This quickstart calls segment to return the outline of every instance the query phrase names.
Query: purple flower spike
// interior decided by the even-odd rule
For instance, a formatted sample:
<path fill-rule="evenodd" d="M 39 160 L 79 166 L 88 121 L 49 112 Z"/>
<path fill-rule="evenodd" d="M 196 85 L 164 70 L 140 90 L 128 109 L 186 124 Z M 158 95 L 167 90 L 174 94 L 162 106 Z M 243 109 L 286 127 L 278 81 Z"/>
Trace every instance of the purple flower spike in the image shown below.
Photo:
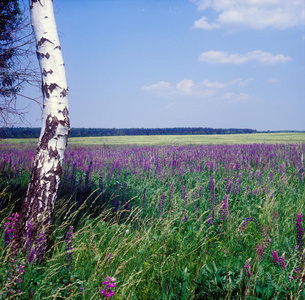
<path fill-rule="evenodd" d="M 105 300 L 109 299 L 114 296 L 114 291 L 110 290 L 116 286 L 115 279 L 115 278 L 108 277 L 107 276 L 105 281 L 103 281 L 103 285 L 105 286 L 105 289 L 101 289 L 100 292 L 105 298 Z"/>
<path fill-rule="evenodd" d="M 212 225 L 213 221 L 212 215 L 210 215 L 207 220 L 207 223 L 210 225 Z"/>
<path fill-rule="evenodd" d="M 304 234 L 303 230 L 301 226 L 302 220 L 302 214 L 297 214 L 296 222 L 297 236 L 297 244 L 298 250 L 301 256 L 303 255 L 304 245 L 303 234 Z"/>
<path fill-rule="evenodd" d="M 273 173 L 274 172 L 270 171 L 269 176 L 269 181 L 272 182 L 273 180 Z"/>
<path fill-rule="evenodd" d="M 221 207 L 220 212 L 222 217 L 222 221 L 225 222 L 225 220 L 229 219 L 230 217 L 230 212 L 228 199 L 228 195 L 226 195 L 225 194 L 224 199 L 221 204 Z"/>
<path fill-rule="evenodd" d="M 276 250 L 272 250 L 272 256 L 275 264 L 277 267 L 280 262 L 278 255 Z"/>
<path fill-rule="evenodd" d="M 31 249 L 29 253 L 28 260 L 28 261 L 30 264 L 34 261 L 36 253 L 35 249 Z"/>
<path fill-rule="evenodd" d="M 37 244 L 37 249 L 36 254 L 37 262 L 42 261 L 43 255 L 45 249 L 46 239 L 45 232 L 43 231 L 39 233 Z"/>
<path fill-rule="evenodd" d="M 257 248 L 257 254 L 261 260 L 263 258 L 264 252 L 262 245 L 258 245 Z"/>
<path fill-rule="evenodd" d="M 72 245 L 73 239 L 73 230 L 74 230 L 73 226 L 70 226 L 70 230 L 67 232 L 66 237 L 66 249 L 67 259 L 66 257 L 67 265 L 67 269 L 70 269 L 72 261 L 72 257 L 73 249 Z"/>
<path fill-rule="evenodd" d="M 7 246 L 14 241 L 14 240 L 16 236 L 14 233 L 16 231 L 15 227 L 18 220 L 19 215 L 16 213 L 12 213 L 11 217 L 8 218 L 9 222 L 5 223 L 4 228 L 4 238 L 5 246 Z"/>
<path fill-rule="evenodd" d="M 246 270 L 248 276 L 251 277 L 252 276 L 250 264 L 251 259 L 250 257 L 247 261 L 246 259 L 246 262 L 244 266 L 244 267 Z"/>

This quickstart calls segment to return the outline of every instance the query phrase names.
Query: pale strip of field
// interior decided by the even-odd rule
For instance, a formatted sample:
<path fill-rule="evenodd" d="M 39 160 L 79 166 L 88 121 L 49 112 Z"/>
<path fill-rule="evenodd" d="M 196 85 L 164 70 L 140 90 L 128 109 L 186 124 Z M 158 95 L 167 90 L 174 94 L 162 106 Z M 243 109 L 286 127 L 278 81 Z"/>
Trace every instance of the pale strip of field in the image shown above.
<path fill-rule="evenodd" d="M 305 143 L 305 133 L 261 133 L 259 134 L 243 134 L 221 135 L 167 135 L 145 136 L 122 136 L 100 137 L 79 137 L 69 138 L 68 144 L 71 145 L 173 145 L 198 144 L 241 144 L 264 143 L 268 144 L 281 143 L 290 143 L 294 144 Z M 37 144 L 38 139 L 4 139 L 0 140 L 0 144 Z"/>

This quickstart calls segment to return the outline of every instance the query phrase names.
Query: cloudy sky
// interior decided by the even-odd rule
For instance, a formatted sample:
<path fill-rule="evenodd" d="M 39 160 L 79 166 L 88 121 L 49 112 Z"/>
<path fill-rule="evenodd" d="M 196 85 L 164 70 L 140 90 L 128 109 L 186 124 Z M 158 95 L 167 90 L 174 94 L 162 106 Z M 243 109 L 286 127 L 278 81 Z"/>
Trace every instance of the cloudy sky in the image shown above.
<path fill-rule="evenodd" d="M 135 127 L 203 127 L 226 128 L 248 128 L 260 130 L 305 130 L 305 0 L 87 0 L 54 0 L 54 9 L 64 57 L 69 87 L 69 107 L 72 127 L 130 128 Z M 40 108 L 32 102 L 27 118 L 31 127 L 40 127 Z M 38 96 L 40 91 L 27 89 L 28 96 Z"/>

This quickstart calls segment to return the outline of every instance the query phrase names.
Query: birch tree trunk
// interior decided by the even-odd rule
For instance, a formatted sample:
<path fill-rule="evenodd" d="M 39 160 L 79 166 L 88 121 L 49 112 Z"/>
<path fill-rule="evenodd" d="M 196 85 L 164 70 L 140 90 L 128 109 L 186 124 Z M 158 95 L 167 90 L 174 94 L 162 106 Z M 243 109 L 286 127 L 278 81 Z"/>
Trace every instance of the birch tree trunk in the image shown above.
<path fill-rule="evenodd" d="M 65 69 L 54 16 L 53 7 L 53 0 L 30 0 L 31 20 L 36 40 L 37 57 L 39 61 L 42 78 L 42 83 L 41 87 L 43 96 L 42 127 L 38 145 L 32 167 L 30 182 L 28 188 L 21 210 L 19 223 L 17 234 L 18 240 L 21 241 L 25 235 L 26 228 L 29 221 L 33 221 L 34 225 L 38 219 L 41 225 L 46 225 L 50 223 L 56 200 L 62 172 L 62 166 L 64 154 L 66 148 L 69 131 L 68 102 L 68 89 L 65 74 Z"/>

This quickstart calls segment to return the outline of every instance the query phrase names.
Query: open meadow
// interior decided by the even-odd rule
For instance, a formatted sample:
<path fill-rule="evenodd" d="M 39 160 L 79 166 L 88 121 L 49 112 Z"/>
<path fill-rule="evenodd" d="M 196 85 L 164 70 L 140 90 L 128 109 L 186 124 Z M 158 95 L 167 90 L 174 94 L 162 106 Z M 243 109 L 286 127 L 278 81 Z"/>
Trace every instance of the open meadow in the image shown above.
<path fill-rule="evenodd" d="M 75 137 L 69 138 L 69 145 L 183 145 L 190 144 L 194 145 L 223 144 L 242 144 L 265 143 L 271 144 L 278 143 L 305 143 L 305 133 L 260 133 L 256 134 L 252 134 L 208 135 L 162 135 L 140 136 L 131 136 L 87 137 Z M 38 139 L 31 138 L 29 139 L 6 139 L 0 140 L 0 144 L 31 144 L 36 146 L 38 142 Z"/>
<path fill-rule="evenodd" d="M 10 247 L 12 239 L 13 219 L 8 220 L 12 213 L 18 212 L 29 182 L 31 165 L 37 140 L 1 140 L 0 148 L 0 299 L 177 299 L 305 299 L 304 233 L 305 223 L 305 173 L 304 169 L 305 133 L 198 136 L 136 136 L 85 138 L 71 138 L 66 152 L 61 184 L 48 240 L 31 241 L 30 226 L 27 235 L 27 249 L 14 258 L 10 258 Z"/>

